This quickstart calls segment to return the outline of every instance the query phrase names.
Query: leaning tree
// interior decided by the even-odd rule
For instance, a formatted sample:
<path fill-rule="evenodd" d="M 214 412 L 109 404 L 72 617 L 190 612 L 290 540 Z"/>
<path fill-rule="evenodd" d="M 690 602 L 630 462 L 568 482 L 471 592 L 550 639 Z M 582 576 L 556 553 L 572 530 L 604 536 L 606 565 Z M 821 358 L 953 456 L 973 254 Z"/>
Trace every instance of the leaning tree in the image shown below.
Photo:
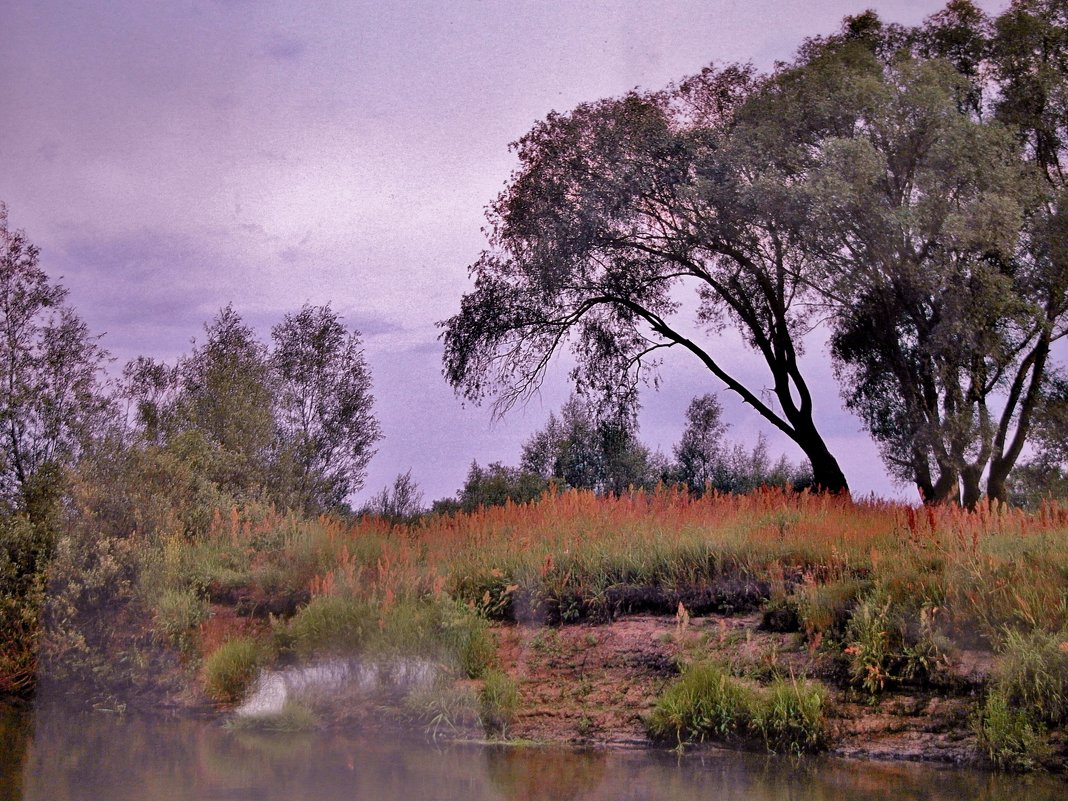
<path fill-rule="evenodd" d="M 788 187 L 810 158 L 802 129 L 836 126 L 844 117 L 828 97 L 792 120 L 789 131 L 765 114 L 770 107 L 757 101 L 768 88 L 748 67 L 710 69 L 661 93 L 637 93 L 580 106 L 568 114 L 550 114 L 514 146 L 521 164 L 489 211 L 490 246 L 470 269 L 476 285 L 462 300 L 460 312 L 444 323 L 445 376 L 458 391 L 475 402 L 493 394 L 498 414 L 537 390 L 554 355 L 570 346 L 575 362 L 572 376 L 580 392 L 598 400 L 602 414 L 634 407 L 640 382 L 655 383 L 663 351 L 672 348 L 688 352 L 717 379 L 800 447 L 812 465 L 816 486 L 831 492 L 847 491 L 846 479 L 816 425 L 812 393 L 799 363 L 804 338 L 815 323 L 807 272 L 810 264 L 802 246 L 805 213 Z M 768 370 L 762 383 L 746 383 L 722 358 L 730 346 L 717 334 L 733 326 Z"/>

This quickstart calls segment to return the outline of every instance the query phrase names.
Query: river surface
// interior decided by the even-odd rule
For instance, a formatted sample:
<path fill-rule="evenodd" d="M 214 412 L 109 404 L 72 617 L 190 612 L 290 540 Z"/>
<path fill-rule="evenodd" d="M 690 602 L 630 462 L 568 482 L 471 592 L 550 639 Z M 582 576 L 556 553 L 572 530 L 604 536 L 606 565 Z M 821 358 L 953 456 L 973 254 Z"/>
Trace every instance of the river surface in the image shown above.
<path fill-rule="evenodd" d="M 1014 778 L 973 771 L 908 764 L 872 764 L 830 759 L 795 760 L 722 751 L 692 751 L 680 757 L 673 752 L 652 750 L 588 751 L 561 748 L 450 744 L 433 744 L 417 731 L 409 737 L 348 733 L 257 733 L 228 729 L 215 721 L 158 719 L 105 713 L 75 714 L 54 708 L 29 711 L 0 707 L 0 801 L 22 799 L 46 801 L 163 801 L 195 799 L 286 801 L 360 799 L 378 801 L 542 799 L 546 801 L 640 799 L 742 801 L 857 801 L 861 799 L 959 801 L 1007 799 L 1065 801 L 1068 785 L 1052 777 Z"/>

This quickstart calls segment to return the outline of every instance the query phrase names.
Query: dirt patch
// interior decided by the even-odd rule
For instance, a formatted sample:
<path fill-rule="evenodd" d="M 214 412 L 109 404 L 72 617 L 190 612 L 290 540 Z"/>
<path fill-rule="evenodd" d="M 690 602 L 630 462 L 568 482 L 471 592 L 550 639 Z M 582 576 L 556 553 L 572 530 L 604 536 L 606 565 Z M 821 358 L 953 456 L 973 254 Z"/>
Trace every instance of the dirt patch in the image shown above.
<path fill-rule="evenodd" d="M 680 663 L 710 659 L 726 666 L 734 673 L 758 684 L 777 676 L 792 676 L 822 682 L 827 687 L 832 753 L 848 757 L 887 760 L 919 760 L 965 764 L 977 761 L 978 748 L 970 720 L 979 698 L 979 688 L 989 674 L 990 654 L 970 653 L 959 655 L 946 688 L 901 687 L 874 699 L 859 691 L 842 688 L 843 666 L 837 649 L 824 647 L 801 634 L 769 631 L 761 626 L 763 614 L 688 616 L 688 611 L 674 615 L 633 615 L 602 624 L 586 623 L 562 626 L 504 625 L 497 628 L 502 668 L 515 678 L 520 692 L 520 712 L 509 733 L 512 737 L 600 746 L 649 744 L 644 721 L 661 691 L 678 675 Z"/>

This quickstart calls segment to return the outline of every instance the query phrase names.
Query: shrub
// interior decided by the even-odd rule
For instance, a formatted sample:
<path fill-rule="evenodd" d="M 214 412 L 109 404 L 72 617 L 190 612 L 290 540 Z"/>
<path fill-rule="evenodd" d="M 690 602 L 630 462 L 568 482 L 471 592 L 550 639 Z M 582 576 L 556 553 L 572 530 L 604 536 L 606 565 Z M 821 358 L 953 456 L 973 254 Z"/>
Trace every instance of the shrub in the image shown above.
<path fill-rule="evenodd" d="M 261 658 L 261 650 L 259 644 L 251 637 L 239 637 L 226 642 L 206 659 L 204 665 L 204 673 L 205 691 L 211 699 L 219 703 L 233 704 L 241 700 L 256 675 Z"/>
<path fill-rule="evenodd" d="M 485 673 L 482 687 L 479 693 L 479 718 L 487 735 L 505 737 L 518 709 L 519 701 L 518 689 L 513 679 L 499 670 L 490 670 Z"/>
<path fill-rule="evenodd" d="M 459 670 L 466 676 L 473 679 L 481 678 L 493 665 L 496 659 L 496 644 L 486 619 L 462 606 L 458 605 L 444 610 L 441 630 L 446 646 L 455 658 Z"/>
<path fill-rule="evenodd" d="M 687 668 L 679 679 L 670 686 L 657 701 L 647 723 L 650 734 L 658 739 L 674 738 L 680 745 L 686 740 L 704 740 L 707 736 L 723 740 L 730 739 L 743 729 L 748 720 L 752 696 L 752 692 L 717 666 L 709 664 L 698 664 Z"/>
<path fill-rule="evenodd" d="M 795 593 L 796 605 L 801 626 L 808 635 L 820 634 L 840 636 L 846 627 L 852 610 L 863 587 L 863 583 L 855 579 L 845 579 L 824 584 L 803 584 Z"/>
<path fill-rule="evenodd" d="M 820 750 L 826 745 L 826 728 L 824 714 L 826 703 L 824 690 L 817 685 L 801 680 L 777 680 L 751 706 L 751 728 L 760 734 L 767 748 L 773 751 L 784 751 L 798 754 Z"/>
<path fill-rule="evenodd" d="M 314 598 L 288 624 L 286 634 L 298 654 L 305 656 L 325 650 L 338 651 L 350 651 L 360 649 L 378 627 L 378 618 L 370 604 L 366 601 L 338 596 L 323 595 Z"/>
<path fill-rule="evenodd" d="M 316 714 L 307 706 L 297 701 L 287 700 L 280 711 L 276 714 L 249 716 L 236 716 L 227 723 L 228 727 L 241 730 L 250 730 L 284 732 L 297 732 L 315 729 L 319 724 Z"/>
<path fill-rule="evenodd" d="M 176 647 L 185 648 L 190 645 L 190 632 L 207 617 L 207 609 L 204 601 L 193 589 L 182 589 L 166 588 L 160 592 L 155 601 L 155 618 L 157 627 Z"/>
<path fill-rule="evenodd" d="M 1057 634 L 1035 631 L 1025 634 L 1008 629 L 996 670 L 996 685 L 1008 703 L 1031 714 L 1037 719 L 1056 725 L 1068 721 L 1068 631 Z"/>
<path fill-rule="evenodd" d="M 889 601 L 881 604 L 870 597 L 858 606 L 848 624 L 846 635 L 848 644 L 844 651 L 848 661 L 850 677 L 853 682 L 872 694 L 882 691 L 887 680 L 891 678 L 888 670 L 897 642 L 897 629 L 891 617 Z"/>
<path fill-rule="evenodd" d="M 989 694 L 973 719 L 973 726 L 978 737 L 980 746 L 995 766 L 1005 770 L 1023 772 L 1035 769 L 1048 754 L 1050 750 L 1044 727 L 1034 719 L 1030 713 L 1024 710 L 1013 709 L 1002 690 L 996 689 Z"/>

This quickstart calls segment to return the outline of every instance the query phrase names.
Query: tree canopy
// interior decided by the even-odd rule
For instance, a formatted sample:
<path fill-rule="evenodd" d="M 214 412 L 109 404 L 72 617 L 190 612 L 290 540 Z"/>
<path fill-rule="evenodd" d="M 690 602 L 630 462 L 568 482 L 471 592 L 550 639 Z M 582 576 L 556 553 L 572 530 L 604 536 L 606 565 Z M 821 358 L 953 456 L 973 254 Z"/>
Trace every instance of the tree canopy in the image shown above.
<path fill-rule="evenodd" d="M 1065 15 L 1059 4 L 1042 0 L 1018 2 L 993 22 L 967 0 L 956 0 L 916 29 L 884 24 L 872 11 L 846 20 L 838 34 L 804 42 L 796 58 L 763 76 L 747 65 L 713 67 L 658 92 L 634 92 L 549 115 L 513 146 L 520 164 L 489 212 L 489 247 L 471 267 L 474 287 L 444 326 L 445 376 L 462 395 L 477 402 L 492 394 L 498 414 L 536 391 L 554 354 L 571 346 L 575 386 L 607 417 L 636 405 L 640 383 L 656 384 L 663 350 L 683 349 L 806 453 L 816 488 L 841 492 L 848 485 L 816 422 L 812 393 L 799 362 L 809 334 L 821 326 L 828 334 L 844 398 L 873 434 L 894 477 L 915 483 L 926 501 L 978 501 L 984 474 L 990 497 L 1004 500 L 1006 478 L 1026 441 L 1054 343 L 1063 336 L 1066 303 L 1060 168 L 1066 125 Z M 722 331 L 729 326 L 768 369 L 764 382 L 747 383 L 724 367 Z"/>

